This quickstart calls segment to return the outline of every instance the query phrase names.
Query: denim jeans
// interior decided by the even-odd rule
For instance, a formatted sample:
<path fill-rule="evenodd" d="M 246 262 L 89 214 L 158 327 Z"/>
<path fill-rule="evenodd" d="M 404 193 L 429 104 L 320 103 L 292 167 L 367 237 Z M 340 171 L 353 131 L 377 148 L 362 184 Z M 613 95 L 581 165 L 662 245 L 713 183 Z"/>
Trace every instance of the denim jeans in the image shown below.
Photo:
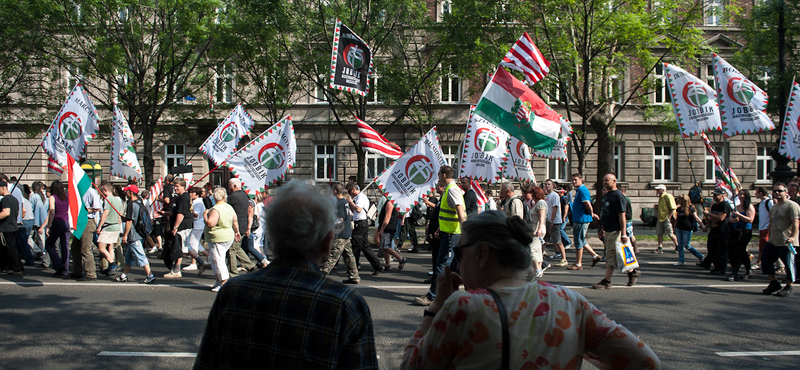
<path fill-rule="evenodd" d="M 435 298 L 436 290 L 436 284 L 438 275 L 443 274 L 445 267 L 450 265 L 453 259 L 452 248 L 457 244 L 460 234 L 452 234 L 441 232 L 439 232 L 440 240 L 440 245 L 437 256 L 436 263 L 434 266 L 434 273 L 429 291 L 428 296 L 431 299 Z"/>
<path fill-rule="evenodd" d="M 567 222 L 563 222 L 560 226 L 560 233 L 562 244 L 566 247 L 571 245 L 572 243 L 569 238 L 565 230 L 567 225 Z"/>
<path fill-rule="evenodd" d="M 25 261 L 26 265 L 34 265 L 34 258 L 32 250 L 28 242 L 31 230 L 33 226 L 33 220 L 23 220 L 22 225 L 18 228 L 17 233 L 16 247 L 18 251 Z"/>
<path fill-rule="evenodd" d="M 685 263 L 684 256 L 684 249 L 689 250 L 693 255 L 699 259 L 703 259 L 703 255 L 701 254 L 694 248 L 689 245 L 690 239 L 691 241 L 692 231 L 683 230 L 675 228 L 675 230 L 679 248 L 678 249 L 679 258 L 679 262 Z"/>
<path fill-rule="evenodd" d="M 243 235 L 241 239 L 241 245 L 243 250 L 247 253 L 249 253 L 255 257 L 258 262 L 262 263 L 266 260 L 265 256 L 257 251 L 254 247 L 254 237 L 251 232 L 250 236 Z"/>

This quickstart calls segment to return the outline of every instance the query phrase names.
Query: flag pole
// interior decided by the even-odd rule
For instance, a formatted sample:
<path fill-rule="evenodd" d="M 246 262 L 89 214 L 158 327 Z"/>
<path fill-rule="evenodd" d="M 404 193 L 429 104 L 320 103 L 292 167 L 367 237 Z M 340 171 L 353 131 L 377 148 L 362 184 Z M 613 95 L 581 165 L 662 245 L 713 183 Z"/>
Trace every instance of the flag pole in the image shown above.
<path fill-rule="evenodd" d="M 512 160 L 512 163 L 514 167 L 514 169 L 518 179 L 520 190 L 522 189 L 522 183 L 521 178 L 518 172 L 518 171 L 514 158 L 513 153 L 513 149 L 512 151 L 510 147 L 509 149 L 509 153 Z"/>
<path fill-rule="evenodd" d="M 12 187 L 10 193 L 14 191 L 17 187 L 17 184 L 21 181 L 24 174 L 41 146 L 42 145 L 36 145 L 36 147 L 30 158 L 26 164 L 22 172 L 19 176 L 17 180 Z"/>
<path fill-rule="evenodd" d="M 690 158 L 687 146 L 685 142 L 685 139 L 682 134 L 682 141 L 688 161 L 690 166 L 690 170 L 692 174 L 693 181 L 696 186 L 697 183 L 695 173 L 694 174 L 693 167 L 691 157 Z"/>
<path fill-rule="evenodd" d="M 92 187 L 93 186 L 99 194 L 114 210 L 122 219 L 126 218 L 115 208 L 111 202 L 109 202 L 107 198 L 103 193 L 96 185 L 93 180 L 92 182 L 91 180 Z"/>

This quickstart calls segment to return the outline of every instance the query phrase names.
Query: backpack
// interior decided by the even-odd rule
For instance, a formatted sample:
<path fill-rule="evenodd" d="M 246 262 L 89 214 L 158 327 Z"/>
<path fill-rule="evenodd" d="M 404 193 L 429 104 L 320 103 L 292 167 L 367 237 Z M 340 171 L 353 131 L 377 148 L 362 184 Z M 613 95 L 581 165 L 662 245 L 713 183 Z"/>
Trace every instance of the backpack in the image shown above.
<path fill-rule="evenodd" d="M 689 196 L 691 203 L 696 204 L 701 204 L 702 202 L 702 194 L 701 190 L 699 186 L 696 185 L 691 188 L 689 192 Z"/>
<path fill-rule="evenodd" d="M 414 220 L 417 220 L 423 217 L 419 203 L 412 208 L 412 209 L 410 213 L 410 218 Z"/>
<path fill-rule="evenodd" d="M 520 200 L 521 203 L 523 207 L 523 220 L 527 222 L 530 226 L 532 223 L 532 221 L 530 213 L 530 208 L 523 200 L 516 196 L 509 199 L 509 207 L 513 207 L 514 203 L 515 198 L 516 199 Z"/>
<path fill-rule="evenodd" d="M 370 201 L 370 204 L 367 210 L 366 214 L 367 218 L 369 221 L 369 223 L 374 224 L 378 216 L 378 211 L 377 206 L 375 203 Z"/>
<path fill-rule="evenodd" d="M 134 223 L 136 232 L 143 238 L 146 239 L 151 233 L 153 228 L 152 221 L 150 217 L 149 212 L 146 212 L 146 208 L 138 198 L 135 202 L 139 208 L 137 219 Z"/>

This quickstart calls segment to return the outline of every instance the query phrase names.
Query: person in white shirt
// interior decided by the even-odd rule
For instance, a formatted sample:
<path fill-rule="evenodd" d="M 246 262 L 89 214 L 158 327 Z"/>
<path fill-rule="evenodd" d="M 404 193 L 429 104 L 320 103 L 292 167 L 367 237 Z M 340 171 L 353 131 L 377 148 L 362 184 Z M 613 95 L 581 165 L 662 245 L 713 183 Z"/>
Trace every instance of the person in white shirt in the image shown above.
<path fill-rule="evenodd" d="M 556 252 L 555 258 L 561 261 L 552 265 L 562 267 L 569 265 L 568 264 L 563 244 L 561 240 L 561 231 L 560 227 L 563 220 L 561 212 L 561 207 L 560 196 L 555 190 L 555 185 L 553 181 L 549 179 L 544 182 L 546 194 L 545 200 L 548 206 L 546 215 L 547 229 L 547 240 L 554 245 Z"/>
<path fill-rule="evenodd" d="M 266 211 L 269 198 L 266 192 L 259 193 L 254 200 L 255 204 L 254 217 L 257 217 L 258 221 L 258 229 L 253 233 L 254 241 L 254 247 L 258 252 L 263 254 L 268 261 L 268 241 L 266 237 Z"/>
<path fill-rule="evenodd" d="M 34 266 L 34 256 L 29 243 L 30 232 L 33 226 L 34 215 L 31 202 L 24 196 L 22 200 L 24 216 L 23 214 L 22 224 L 17 231 L 17 248 L 24 260 L 26 266 Z"/>
<path fill-rule="evenodd" d="M 374 270 L 373 275 L 377 277 L 384 269 L 383 265 L 368 243 L 368 236 L 369 222 L 366 215 L 370 205 L 369 200 L 366 195 L 360 191 L 360 187 L 354 183 L 347 183 L 346 190 L 351 197 L 347 198 L 349 206 L 353 213 L 353 218 L 354 226 L 351 238 L 351 243 L 357 266 L 360 266 L 359 260 L 362 251 L 370 264 Z"/>
<path fill-rule="evenodd" d="M 756 270 L 760 268 L 763 249 L 769 238 L 769 230 L 770 226 L 769 209 L 774 205 L 774 201 L 768 191 L 763 187 L 759 187 L 756 191 L 756 196 L 760 201 L 758 208 L 758 217 L 759 221 L 758 225 L 759 229 L 759 252 L 753 268 L 751 269 Z"/>
<path fill-rule="evenodd" d="M 205 262 L 200 256 L 201 254 L 207 257 L 210 255 L 203 247 L 202 237 L 205 225 L 204 220 L 202 216 L 206 209 L 203 200 L 203 188 L 194 187 L 189 191 L 192 204 L 192 212 L 194 216 L 193 228 L 188 237 L 188 254 L 192 257 L 191 264 L 183 269 L 186 271 L 191 271 L 200 269 L 205 270 Z"/>

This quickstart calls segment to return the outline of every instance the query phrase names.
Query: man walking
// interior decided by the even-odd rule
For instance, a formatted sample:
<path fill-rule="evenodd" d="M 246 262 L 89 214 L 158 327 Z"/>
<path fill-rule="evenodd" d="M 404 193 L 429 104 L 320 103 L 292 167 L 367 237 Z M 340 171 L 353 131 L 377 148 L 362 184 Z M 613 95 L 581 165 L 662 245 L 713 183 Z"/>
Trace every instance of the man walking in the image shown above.
<path fill-rule="evenodd" d="M 16 247 L 16 235 L 18 227 L 18 223 L 19 201 L 9 192 L 8 183 L 4 180 L 0 180 L 0 197 L 3 197 L 0 201 L 0 268 L 11 267 L 9 274 L 22 275 L 24 271 L 19 254 Z"/>
<path fill-rule="evenodd" d="M 365 257 L 374 269 L 373 276 L 379 275 L 384 270 L 383 265 L 369 245 L 368 240 L 369 223 L 366 213 L 369 206 L 369 201 L 366 195 L 361 192 L 359 186 L 354 183 L 348 183 L 345 188 L 350 196 L 347 200 L 349 206 L 353 213 L 354 227 L 352 233 L 352 248 L 356 264 L 358 266 L 361 252 L 363 251 Z"/>
<path fill-rule="evenodd" d="M 548 179 L 544 182 L 545 187 L 547 208 L 546 218 L 547 228 L 547 240 L 552 243 L 556 251 L 555 259 L 560 258 L 560 262 L 554 264 L 554 266 L 563 267 L 569 265 L 566 256 L 564 246 L 561 240 L 561 226 L 562 220 L 560 196 L 555 190 L 555 185 L 552 180 Z"/>
<path fill-rule="evenodd" d="M 344 196 L 345 192 L 344 188 L 341 184 L 335 183 L 332 188 L 336 200 L 335 204 L 337 221 L 336 234 L 329 258 L 321 267 L 322 272 L 327 275 L 336 264 L 341 256 L 343 258 L 348 272 L 349 278 L 343 281 L 346 284 L 358 284 L 361 280 L 356 266 L 355 259 L 352 251 L 350 239 L 352 235 L 351 223 L 352 217 L 352 213 L 348 208 L 348 202 Z"/>
<path fill-rule="evenodd" d="M 192 202 L 189 194 L 186 190 L 186 180 L 182 178 L 177 178 L 173 183 L 176 195 L 172 202 L 170 222 L 172 226 L 171 234 L 173 238 L 180 237 L 180 248 L 177 248 L 174 239 L 171 244 L 164 247 L 169 248 L 176 258 L 171 258 L 172 262 L 171 271 L 165 274 L 163 278 L 178 278 L 182 277 L 181 266 L 183 250 L 188 250 L 189 236 L 192 230 L 194 222 L 194 216 L 192 212 Z"/>
<path fill-rule="evenodd" d="M 764 246 L 761 269 L 764 274 L 768 275 L 770 282 L 767 288 L 762 291 L 767 295 L 774 293 L 778 296 L 783 297 L 791 296 L 792 286 L 796 278 L 796 263 L 795 259 L 798 240 L 798 231 L 800 227 L 800 206 L 796 203 L 787 199 L 787 187 L 781 182 L 774 184 L 773 191 L 773 197 L 776 203 L 769 209 L 770 221 L 769 241 Z M 779 259 L 784 263 L 787 277 L 786 286 L 782 288 L 776 278 L 774 264 Z"/>
<path fill-rule="evenodd" d="M 137 185 L 132 184 L 122 189 L 128 197 L 124 227 L 121 241 L 125 248 L 124 268 L 120 276 L 116 277 L 114 281 L 121 282 L 127 282 L 129 273 L 133 266 L 142 267 L 146 275 L 145 279 L 139 283 L 150 284 L 155 281 L 155 277 L 152 272 L 142 244 L 143 236 L 139 234 L 144 232 L 144 230 L 137 230 L 136 225 L 142 216 L 143 212 L 148 212 L 139 198 L 139 190 Z"/>
<path fill-rule="evenodd" d="M 241 263 L 245 270 L 249 272 L 255 270 L 255 264 L 251 261 L 242 247 L 248 240 L 251 237 L 249 233 L 251 227 L 252 217 L 252 211 L 249 209 L 250 205 L 249 198 L 246 193 L 242 190 L 241 184 L 241 180 L 237 178 L 233 178 L 229 180 L 229 189 L 228 204 L 233 208 L 236 213 L 239 230 L 242 237 L 240 241 L 234 241 L 227 253 L 227 263 L 230 275 L 234 277 L 239 275 L 238 268 L 238 264 Z"/>
<path fill-rule="evenodd" d="M 93 238 L 97 227 L 98 216 L 103 207 L 103 202 L 98 192 L 91 186 L 83 197 L 84 204 L 88 213 L 86 226 L 80 238 L 74 238 L 71 244 L 71 249 L 70 253 L 73 258 L 73 277 L 80 281 L 97 280 L 96 265 L 93 252 L 94 242 Z"/>
<path fill-rule="evenodd" d="M 462 177 L 459 182 L 461 189 L 463 192 L 465 207 L 467 218 L 479 213 L 478 205 L 477 200 L 477 195 L 472 188 L 471 183 L 471 179 L 468 177 Z"/>
<path fill-rule="evenodd" d="M 628 243 L 628 239 L 626 231 L 626 220 L 627 200 L 617 188 L 615 175 L 611 174 L 607 174 L 603 179 L 603 187 L 607 191 L 602 200 L 604 210 L 601 220 L 601 229 L 598 234 L 604 241 L 606 265 L 606 270 L 604 278 L 598 283 L 591 285 L 595 289 L 608 289 L 612 287 L 611 280 L 614 271 L 617 267 L 617 259 L 616 242 Z M 628 286 L 633 286 L 637 282 L 640 272 L 636 270 L 628 271 Z"/>
<path fill-rule="evenodd" d="M 439 183 L 445 187 L 440 204 L 439 217 L 439 229 L 437 233 L 440 240 L 440 244 L 431 285 L 427 294 L 421 297 L 415 298 L 415 303 L 424 306 L 428 306 L 432 303 L 436 293 L 437 276 L 444 273 L 444 268 L 452 263 L 452 248 L 456 245 L 461 232 L 461 225 L 466 219 L 466 211 L 463 193 L 453 178 L 454 171 L 452 167 L 448 166 L 442 166 L 439 171 Z"/>
<path fill-rule="evenodd" d="M 602 259 L 586 242 L 586 237 L 589 226 L 593 219 L 593 207 L 591 203 L 591 197 L 588 189 L 583 183 L 583 179 L 581 173 L 574 173 L 571 179 L 572 184 L 575 189 L 575 195 L 572 207 L 573 237 L 576 255 L 576 263 L 566 269 L 573 270 L 582 270 L 582 258 L 584 249 L 590 253 L 592 257 L 592 268 Z"/>
<path fill-rule="evenodd" d="M 316 369 L 378 369 L 371 314 L 364 298 L 353 289 L 327 278 L 317 267 L 330 256 L 334 236 L 335 210 L 329 196 L 323 195 L 315 188 L 295 179 L 283 185 L 267 211 L 267 230 L 274 259 L 265 269 L 230 280 L 222 286 L 211 309 L 194 366 L 194 370 L 248 368 Z"/>
<path fill-rule="evenodd" d="M 665 235 L 673 241 L 676 251 L 678 247 L 678 242 L 673 230 L 672 222 L 675 218 L 677 206 L 673 196 L 666 192 L 666 186 L 662 184 L 655 187 L 658 197 L 658 220 L 656 225 L 657 243 L 657 248 L 654 253 L 659 254 L 663 253 L 663 239 Z"/>
<path fill-rule="evenodd" d="M 728 244 L 730 233 L 729 222 L 732 209 L 729 203 L 725 198 L 725 191 L 720 188 L 716 188 L 713 192 L 713 197 L 714 203 L 710 210 L 704 210 L 703 214 L 707 216 L 708 222 L 703 228 L 704 233 L 709 228 L 707 245 L 708 253 L 704 260 L 699 266 L 708 269 L 714 264 L 714 268 L 710 274 L 721 275 L 725 274 L 728 257 Z"/>

